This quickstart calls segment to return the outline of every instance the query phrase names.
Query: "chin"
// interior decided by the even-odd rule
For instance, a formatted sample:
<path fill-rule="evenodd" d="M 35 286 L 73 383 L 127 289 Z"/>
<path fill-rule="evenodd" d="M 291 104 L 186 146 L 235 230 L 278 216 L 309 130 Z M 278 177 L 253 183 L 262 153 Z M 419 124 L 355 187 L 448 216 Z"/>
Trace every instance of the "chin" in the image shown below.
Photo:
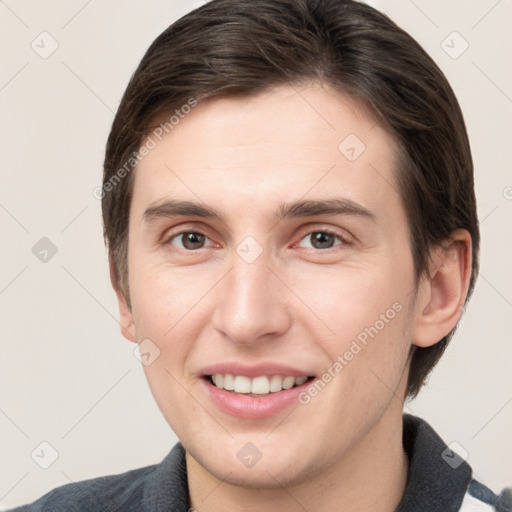
<path fill-rule="evenodd" d="M 201 467 L 220 481 L 232 485 L 249 489 L 279 489 L 284 486 L 297 485 L 311 478 L 312 474 L 320 469 L 314 462 L 314 454 L 306 452 L 303 447 L 311 443 L 306 439 L 302 440 L 294 439 L 293 436 L 276 435 L 266 432 L 247 435 L 238 434 L 223 439 L 215 438 L 193 439 L 191 444 L 187 443 L 187 439 L 183 439 L 182 443 L 186 450 L 189 457 L 193 458 Z"/>
<path fill-rule="evenodd" d="M 209 455 L 199 461 L 203 468 L 220 481 L 232 485 L 248 489 L 281 489 L 284 485 L 285 487 L 298 484 L 311 478 L 311 474 L 305 466 L 297 467 L 297 461 L 271 460 L 262 458 L 252 467 L 246 467 L 236 458 L 229 463 L 221 462 L 217 460 L 213 460 Z"/>

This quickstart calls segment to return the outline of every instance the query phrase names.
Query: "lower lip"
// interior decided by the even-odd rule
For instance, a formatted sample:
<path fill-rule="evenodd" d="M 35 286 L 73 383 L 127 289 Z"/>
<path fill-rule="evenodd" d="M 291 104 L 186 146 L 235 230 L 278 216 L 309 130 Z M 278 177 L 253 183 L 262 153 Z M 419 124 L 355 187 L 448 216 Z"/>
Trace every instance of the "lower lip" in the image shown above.
<path fill-rule="evenodd" d="M 248 419 L 257 419 L 266 418 L 284 410 L 294 404 L 299 405 L 298 396 L 303 391 L 311 384 L 312 380 L 308 380 L 303 384 L 290 389 L 259 396 L 249 396 L 228 391 L 218 388 L 205 378 L 201 378 L 201 384 L 210 398 L 219 409 L 228 414 Z"/>

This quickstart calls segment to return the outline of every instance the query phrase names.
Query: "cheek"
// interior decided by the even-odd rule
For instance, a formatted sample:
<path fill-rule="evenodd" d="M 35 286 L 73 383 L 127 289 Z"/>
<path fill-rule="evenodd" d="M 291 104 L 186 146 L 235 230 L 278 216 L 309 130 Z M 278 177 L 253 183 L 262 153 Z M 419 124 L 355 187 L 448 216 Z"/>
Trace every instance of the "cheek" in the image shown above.
<path fill-rule="evenodd" d="M 399 275 L 393 269 L 394 265 L 389 265 L 390 269 L 381 265 L 372 267 L 316 269 L 314 273 L 303 270 L 292 276 L 293 288 L 297 295 L 303 299 L 304 305 L 311 311 L 302 315 L 311 328 L 315 328 L 318 335 L 320 327 L 314 327 L 323 324 L 326 335 L 321 337 L 327 341 L 331 338 L 334 348 L 342 340 L 353 340 L 360 334 L 363 340 L 367 330 L 374 332 L 376 327 L 379 334 L 403 329 L 402 320 L 405 315 L 401 313 L 410 299 L 410 292 L 412 285 L 412 269 L 410 275 L 406 269 Z"/>
<path fill-rule="evenodd" d="M 307 298 L 307 305 L 315 314 L 303 314 L 303 327 L 310 332 L 310 339 L 319 344 L 326 355 L 327 364 L 325 377 L 335 384 L 328 386 L 333 394 L 331 402 L 339 404 L 339 413 L 343 414 L 347 407 L 364 406 L 371 410 L 376 408 L 378 403 L 383 404 L 392 396 L 400 381 L 407 358 L 412 330 L 412 319 L 408 312 L 412 297 L 410 292 L 413 281 L 412 267 L 408 270 L 406 261 L 403 269 L 398 273 L 393 265 L 362 269 L 346 269 L 330 272 L 318 272 L 314 278 L 304 273 L 294 281 L 297 295 Z M 356 396 L 358 403 L 347 405 L 347 401 Z M 347 397 L 341 400 L 337 397 Z"/>
<path fill-rule="evenodd" d="M 132 302 L 134 321 L 137 329 L 138 337 L 149 337 L 164 343 L 168 340 L 179 341 L 175 335 L 180 329 L 184 323 L 188 323 L 188 327 L 193 328 L 187 320 L 190 314 L 195 314 L 200 303 L 208 288 L 203 277 L 191 272 L 184 272 L 179 269 L 171 269 L 166 265 L 138 255 L 130 263 L 130 294 Z"/>
<path fill-rule="evenodd" d="M 188 371 L 188 362 L 203 324 L 199 317 L 207 318 L 203 298 L 208 287 L 197 278 L 177 275 L 161 268 L 153 268 L 145 271 L 139 267 L 138 278 L 130 281 L 134 320 L 139 341 L 149 339 L 156 348 L 158 355 L 151 364 L 143 366 L 146 378 L 154 398 L 164 417 L 179 436 L 185 436 L 188 430 L 193 428 L 184 419 L 183 410 L 194 417 L 201 416 L 202 412 L 190 398 L 191 375 Z M 193 435 L 200 435 L 199 431 Z"/>

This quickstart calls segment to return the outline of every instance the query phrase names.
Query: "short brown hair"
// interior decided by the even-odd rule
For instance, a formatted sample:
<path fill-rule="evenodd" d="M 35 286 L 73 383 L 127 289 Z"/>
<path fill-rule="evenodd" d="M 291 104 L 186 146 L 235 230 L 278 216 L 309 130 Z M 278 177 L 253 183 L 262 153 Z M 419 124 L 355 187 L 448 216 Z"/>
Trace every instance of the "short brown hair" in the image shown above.
<path fill-rule="evenodd" d="M 472 237 L 472 272 L 468 297 L 472 291 L 478 270 L 479 232 L 473 181 L 473 164 L 464 120 L 454 93 L 440 69 L 416 41 L 387 17 L 369 6 L 350 0 L 213 0 L 173 23 L 150 46 L 131 79 L 120 103 L 107 143 L 104 170 L 102 208 L 105 238 L 118 286 L 129 303 L 127 247 L 128 241 L 128 223 L 137 153 L 154 120 L 190 102 L 221 95 L 250 95 L 283 84 L 321 82 L 357 99 L 370 108 L 398 143 L 400 164 L 397 173 L 401 196 L 408 218 L 411 245 L 417 279 L 427 271 L 431 248 L 446 240 L 455 229 L 466 229 Z M 414 397 L 439 359 L 454 331 L 434 345 L 426 348 L 412 347 L 407 396 Z"/>

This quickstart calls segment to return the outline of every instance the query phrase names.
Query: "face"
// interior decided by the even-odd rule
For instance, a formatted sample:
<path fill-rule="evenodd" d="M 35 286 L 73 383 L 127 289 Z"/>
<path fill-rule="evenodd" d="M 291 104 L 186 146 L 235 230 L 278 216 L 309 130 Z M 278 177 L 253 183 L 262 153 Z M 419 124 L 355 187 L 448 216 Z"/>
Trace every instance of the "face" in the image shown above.
<path fill-rule="evenodd" d="M 414 272 L 406 217 L 397 188 L 394 141 L 363 108 L 331 89 L 314 85 L 299 88 L 284 86 L 251 97 L 210 99 L 200 103 L 141 161 L 136 169 L 130 219 L 128 259 L 131 312 L 124 311 L 125 334 L 133 341 L 144 342 L 155 359 L 144 368 L 151 390 L 161 410 L 192 459 L 217 478 L 243 486 L 276 486 L 275 476 L 283 486 L 328 471 L 370 442 L 387 422 L 400 421 L 406 377 L 407 358 L 417 314 L 413 306 Z"/>

